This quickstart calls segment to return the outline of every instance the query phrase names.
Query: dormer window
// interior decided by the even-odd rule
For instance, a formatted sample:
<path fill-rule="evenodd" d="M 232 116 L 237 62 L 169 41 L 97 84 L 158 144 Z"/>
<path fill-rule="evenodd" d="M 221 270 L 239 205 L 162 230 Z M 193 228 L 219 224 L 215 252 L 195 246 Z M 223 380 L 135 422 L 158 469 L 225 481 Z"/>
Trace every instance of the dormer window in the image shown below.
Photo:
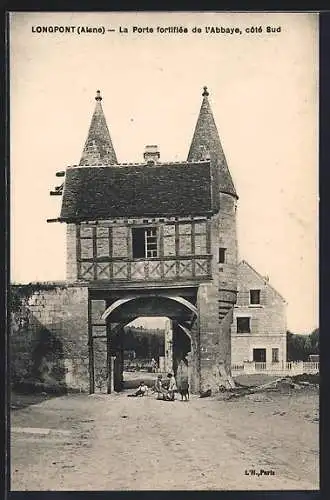
<path fill-rule="evenodd" d="M 250 305 L 260 305 L 260 289 L 252 289 L 254 290 L 250 290 Z"/>
<path fill-rule="evenodd" d="M 149 227 L 147 228 L 132 228 L 132 250 L 134 259 L 139 258 L 144 258 L 157 257 L 158 252 L 157 245 L 157 229 L 154 227 Z"/>

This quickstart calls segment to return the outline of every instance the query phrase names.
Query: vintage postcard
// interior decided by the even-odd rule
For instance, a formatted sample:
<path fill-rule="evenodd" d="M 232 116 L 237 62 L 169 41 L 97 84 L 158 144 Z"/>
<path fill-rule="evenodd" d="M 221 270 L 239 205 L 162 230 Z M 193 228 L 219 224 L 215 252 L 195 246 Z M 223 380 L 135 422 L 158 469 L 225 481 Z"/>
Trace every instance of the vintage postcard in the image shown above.
<path fill-rule="evenodd" d="M 10 80 L 11 260 L 10 311 L 10 491 L 256 490 L 319 490 L 319 330 L 318 307 L 318 89 L 319 85 L 318 18 L 317 13 L 107 12 L 11 12 L 9 24 Z"/>

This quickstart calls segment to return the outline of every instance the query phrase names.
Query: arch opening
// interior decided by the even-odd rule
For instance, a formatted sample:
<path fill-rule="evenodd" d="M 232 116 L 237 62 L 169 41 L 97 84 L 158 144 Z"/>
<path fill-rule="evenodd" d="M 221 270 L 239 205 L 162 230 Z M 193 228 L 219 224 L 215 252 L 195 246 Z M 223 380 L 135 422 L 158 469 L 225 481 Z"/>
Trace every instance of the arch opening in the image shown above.
<path fill-rule="evenodd" d="M 114 325 L 109 322 L 111 354 L 113 358 L 113 388 L 116 392 L 137 387 L 142 380 L 150 386 L 154 385 L 156 377 L 161 374 L 165 381 L 169 372 L 176 376 L 181 361 L 188 367 L 188 357 L 192 348 L 191 335 L 187 327 L 168 317 L 149 317 L 143 316 L 135 319 L 125 325 L 121 324 Z"/>
<path fill-rule="evenodd" d="M 157 374 L 161 374 L 165 380 L 169 372 L 176 374 L 179 365 L 182 360 L 187 364 L 187 359 L 192 347 L 190 327 L 197 317 L 197 308 L 192 302 L 178 295 L 154 294 L 141 295 L 116 298 L 106 304 L 106 308 L 101 315 L 101 320 L 106 324 L 107 364 L 106 370 L 107 390 L 101 390 L 98 392 L 117 392 L 137 386 L 142 380 L 150 385 L 154 384 Z"/>

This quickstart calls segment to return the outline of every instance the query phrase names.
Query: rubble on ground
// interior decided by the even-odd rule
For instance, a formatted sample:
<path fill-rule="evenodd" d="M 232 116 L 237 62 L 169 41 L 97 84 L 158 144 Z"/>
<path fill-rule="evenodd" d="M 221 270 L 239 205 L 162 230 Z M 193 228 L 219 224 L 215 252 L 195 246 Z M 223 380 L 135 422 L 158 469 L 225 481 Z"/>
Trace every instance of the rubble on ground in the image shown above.
<path fill-rule="evenodd" d="M 303 374 L 301 375 L 280 377 L 267 383 L 253 386 L 246 386 L 236 383 L 236 387 L 227 391 L 225 396 L 222 395 L 221 399 L 225 399 L 228 400 L 245 396 L 256 401 L 263 401 L 267 399 L 260 396 L 251 398 L 250 395 L 267 392 L 275 392 L 298 390 L 309 387 L 318 387 L 319 383 L 319 374 Z"/>

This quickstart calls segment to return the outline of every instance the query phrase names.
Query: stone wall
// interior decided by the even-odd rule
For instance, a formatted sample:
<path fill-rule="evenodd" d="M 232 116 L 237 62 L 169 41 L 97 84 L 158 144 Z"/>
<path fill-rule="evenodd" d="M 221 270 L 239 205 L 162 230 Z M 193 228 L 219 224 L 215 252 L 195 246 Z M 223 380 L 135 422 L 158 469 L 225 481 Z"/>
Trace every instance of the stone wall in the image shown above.
<path fill-rule="evenodd" d="M 89 361 L 88 348 L 88 291 L 87 287 L 68 286 L 64 283 L 40 283 L 42 284 L 15 285 L 11 287 L 10 299 L 11 303 L 10 346 L 11 380 L 13 386 L 19 386 L 23 384 L 38 385 L 60 390 L 71 390 L 88 391 L 89 384 L 88 365 Z"/>
<path fill-rule="evenodd" d="M 272 348 L 279 348 L 279 362 L 286 362 L 286 335 L 252 335 L 246 334 L 238 335 L 232 334 L 232 365 L 241 364 L 245 361 L 253 361 L 253 349 L 257 349 L 262 348 L 266 349 L 266 361 L 270 363 L 272 362 Z"/>
<path fill-rule="evenodd" d="M 207 389 L 218 390 L 220 385 L 226 385 L 224 374 L 230 375 L 231 363 L 231 325 L 233 314 L 233 307 L 236 301 L 237 281 L 237 246 L 236 223 L 236 198 L 220 192 L 220 212 L 211 218 L 212 281 L 207 284 L 200 284 L 198 291 L 198 320 L 200 351 L 200 390 L 204 391 Z M 225 249 L 225 259 L 224 263 L 219 263 L 219 248 Z"/>
<path fill-rule="evenodd" d="M 75 282 L 78 276 L 77 267 L 77 245 L 76 228 L 76 224 L 71 223 L 66 225 L 66 251 L 67 255 L 66 262 L 66 278 L 68 282 Z"/>

